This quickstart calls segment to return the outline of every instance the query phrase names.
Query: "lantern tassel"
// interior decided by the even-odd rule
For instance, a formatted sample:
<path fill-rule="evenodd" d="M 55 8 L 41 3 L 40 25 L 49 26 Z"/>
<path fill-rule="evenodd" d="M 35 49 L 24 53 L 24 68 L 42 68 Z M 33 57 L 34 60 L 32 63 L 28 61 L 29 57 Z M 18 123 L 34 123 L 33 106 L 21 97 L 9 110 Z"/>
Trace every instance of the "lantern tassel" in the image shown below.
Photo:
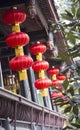
<path fill-rule="evenodd" d="M 42 96 L 47 96 L 48 94 L 48 89 L 46 87 L 45 89 L 41 89 L 40 91 Z"/>
<path fill-rule="evenodd" d="M 17 56 L 24 55 L 23 47 L 21 46 L 19 46 L 15 48 L 15 55 Z"/>
<path fill-rule="evenodd" d="M 20 32 L 20 27 L 19 23 L 14 23 L 16 24 L 12 25 L 12 32 Z"/>
<path fill-rule="evenodd" d="M 28 78 L 27 77 L 27 73 L 25 68 L 24 70 L 18 71 L 19 73 L 19 77 L 20 81 L 23 80 L 27 80 Z"/>

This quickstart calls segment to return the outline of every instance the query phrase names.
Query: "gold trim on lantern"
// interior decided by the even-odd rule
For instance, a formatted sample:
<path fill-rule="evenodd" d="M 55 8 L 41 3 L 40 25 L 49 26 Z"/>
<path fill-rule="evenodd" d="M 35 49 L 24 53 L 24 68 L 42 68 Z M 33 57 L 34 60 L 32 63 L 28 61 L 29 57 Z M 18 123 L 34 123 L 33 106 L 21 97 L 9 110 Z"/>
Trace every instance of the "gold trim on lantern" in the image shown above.
<path fill-rule="evenodd" d="M 56 80 L 56 76 L 55 73 L 52 77 L 52 80 Z"/>
<path fill-rule="evenodd" d="M 27 80 L 27 72 L 25 68 L 24 70 L 18 71 L 19 73 L 19 77 L 20 81 L 23 80 Z"/>
<path fill-rule="evenodd" d="M 13 7 L 11 8 L 16 10 L 17 8 L 18 7 L 13 6 L 15 7 Z"/>
<path fill-rule="evenodd" d="M 46 87 L 45 89 L 41 89 L 40 91 L 42 96 L 48 96 L 48 89 Z"/>
<path fill-rule="evenodd" d="M 36 60 L 38 61 L 42 60 L 42 53 L 40 53 L 36 55 Z"/>
<path fill-rule="evenodd" d="M 19 23 L 14 23 L 16 24 L 12 25 L 12 32 L 20 32 L 20 27 Z"/>
<path fill-rule="evenodd" d="M 41 78 L 45 77 L 45 73 L 42 69 L 41 72 L 40 70 L 38 74 L 39 78 Z"/>
<path fill-rule="evenodd" d="M 15 48 L 15 54 L 16 56 L 20 56 L 24 55 L 23 47 L 21 46 L 19 46 Z"/>

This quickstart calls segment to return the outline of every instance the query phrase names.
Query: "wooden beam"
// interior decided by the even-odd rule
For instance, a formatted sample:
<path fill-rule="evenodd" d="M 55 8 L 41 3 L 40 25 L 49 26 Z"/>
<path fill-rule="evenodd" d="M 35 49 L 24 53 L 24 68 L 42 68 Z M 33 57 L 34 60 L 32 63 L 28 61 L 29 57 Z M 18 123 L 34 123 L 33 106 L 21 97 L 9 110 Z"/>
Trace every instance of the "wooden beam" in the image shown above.
<path fill-rule="evenodd" d="M 22 4 L 25 3 L 25 0 L 17 0 L 19 1 L 15 0 L 0 0 L 0 8 L 8 7 L 13 6 L 18 4 Z M 26 1 L 27 3 L 27 0 Z"/>

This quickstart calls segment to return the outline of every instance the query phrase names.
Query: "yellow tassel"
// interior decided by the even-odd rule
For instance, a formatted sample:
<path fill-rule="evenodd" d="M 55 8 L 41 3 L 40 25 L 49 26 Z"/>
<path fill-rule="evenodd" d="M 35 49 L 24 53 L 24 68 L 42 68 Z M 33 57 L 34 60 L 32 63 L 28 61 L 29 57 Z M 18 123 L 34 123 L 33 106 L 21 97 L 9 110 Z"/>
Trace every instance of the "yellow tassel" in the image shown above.
<path fill-rule="evenodd" d="M 12 32 L 20 32 L 20 27 L 19 23 L 14 23 L 16 24 L 12 25 Z"/>
<path fill-rule="evenodd" d="M 19 73 L 19 77 L 20 81 L 23 80 L 27 80 L 27 72 L 25 68 L 24 70 L 18 71 Z"/>
<path fill-rule="evenodd" d="M 41 89 L 40 91 L 42 96 L 48 96 L 48 89 L 46 87 L 45 89 Z"/>
<path fill-rule="evenodd" d="M 56 76 L 55 73 L 52 77 L 52 80 L 56 80 Z"/>
<path fill-rule="evenodd" d="M 16 89 L 13 89 L 12 91 L 15 95 L 16 93 Z"/>
<path fill-rule="evenodd" d="M 12 91 L 15 95 L 16 93 L 16 86 L 13 86 L 13 88 L 11 88 L 11 93 Z M 12 86 L 11 85 L 11 87 L 12 87 Z"/>
<path fill-rule="evenodd" d="M 38 74 L 39 78 L 41 78 L 45 77 L 45 74 L 43 70 L 41 70 L 41 72 L 40 70 Z"/>
<path fill-rule="evenodd" d="M 36 60 L 38 61 L 42 60 L 42 53 L 40 53 L 36 55 Z"/>
<path fill-rule="evenodd" d="M 20 56 L 24 55 L 23 47 L 21 46 L 19 46 L 15 48 L 15 54 L 16 56 Z"/>

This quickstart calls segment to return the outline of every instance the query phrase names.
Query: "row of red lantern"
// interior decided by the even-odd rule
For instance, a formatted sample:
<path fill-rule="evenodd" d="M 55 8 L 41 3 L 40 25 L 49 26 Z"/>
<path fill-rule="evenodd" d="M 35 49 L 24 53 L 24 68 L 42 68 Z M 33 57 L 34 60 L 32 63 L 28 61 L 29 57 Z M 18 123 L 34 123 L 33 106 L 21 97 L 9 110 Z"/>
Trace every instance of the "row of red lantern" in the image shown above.
<path fill-rule="evenodd" d="M 25 21 L 26 17 L 26 15 L 23 11 L 19 10 L 18 10 L 14 8 L 10 10 L 5 13 L 4 12 L 3 19 L 4 23 L 9 24 L 7 25 L 12 25 L 12 30 L 13 32 L 7 36 L 6 40 L 6 44 L 10 47 L 15 48 L 15 51 L 16 57 L 13 58 L 9 63 L 9 65 L 12 70 L 19 71 L 20 79 L 23 80 L 23 76 L 25 78 L 26 76 L 22 74 L 25 72 L 26 74 L 25 68 L 27 68 L 31 66 L 32 64 L 32 59 L 30 57 L 26 56 L 24 56 L 23 47 L 24 46 L 28 44 L 29 42 L 29 36 L 26 34 L 22 32 L 20 32 L 20 28 L 19 24 Z M 39 71 L 39 78 L 42 78 L 38 80 L 35 83 L 36 88 L 39 88 L 40 89 L 42 85 L 42 88 L 48 88 L 49 86 L 50 83 L 51 85 L 51 80 L 50 80 L 46 78 L 45 77 L 44 70 L 48 70 L 47 69 L 49 66 L 48 62 L 47 62 L 43 60 L 42 59 L 42 55 L 46 50 L 46 46 L 42 44 L 37 44 L 37 46 L 33 45 L 31 48 L 33 49 L 30 49 L 32 54 L 36 54 L 36 56 L 37 62 L 34 62 L 33 66 L 32 67 L 35 71 Z M 21 71 L 22 70 L 23 70 L 25 71 Z"/>
<path fill-rule="evenodd" d="M 46 96 L 47 95 L 47 91 L 48 89 L 46 88 L 49 88 L 51 84 L 51 80 L 46 77 L 45 76 L 45 72 L 49 67 L 49 63 L 47 61 L 43 60 L 42 59 L 42 55 L 46 50 L 46 46 L 44 44 L 40 43 L 37 43 L 33 45 L 30 47 L 30 52 L 35 55 L 36 55 L 36 58 L 37 62 L 36 60 L 32 66 L 33 70 L 39 73 L 38 74 L 39 80 L 38 78 L 35 82 L 35 87 L 40 90 L 41 90 L 41 92 L 42 96 Z"/>
<path fill-rule="evenodd" d="M 12 58 L 12 59 L 9 63 L 9 65 L 11 69 L 19 72 L 19 76 L 20 80 L 28 79 L 27 78 L 27 74 L 26 69 L 30 67 L 32 65 L 33 61 L 31 57 L 24 55 L 23 46 L 27 45 L 28 44 L 30 39 L 28 35 L 26 33 L 20 32 L 20 24 L 26 20 L 26 13 L 23 12 L 23 11 L 16 9 L 18 8 L 14 8 L 12 9 L 11 9 L 4 13 L 3 18 L 4 23 L 9 24 L 7 25 L 12 25 L 12 33 L 7 36 L 6 39 L 6 44 L 10 47 L 15 48 L 15 53 L 16 57 Z"/>
<path fill-rule="evenodd" d="M 69 103 L 69 97 L 64 96 L 61 92 L 53 92 L 51 95 L 51 99 L 54 99 L 59 98 L 63 101 L 67 103 L 68 101 Z"/>
<path fill-rule="evenodd" d="M 70 100 L 68 98 L 64 98 L 63 91 L 62 87 L 60 86 L 65 79 L 66 81 L 66 76 L 63 74 L 59 74 L 59 69 L 54 67 L 50 68 L 49 68 L 47 72 L 51 77 L 52 75 L 52 87 L 54 87 L 54 88 L 59 90 L 59 92 L 55 92 L 55 91 L 51 93 L 51 98 L 53 99 L 58 98 L 65 99 L 66 103 L 67 102 Z"/>
<path fill-rule="evenodd" d="M 23 50 L 23 46 L 27 45 L 28 44 L 30 39 L 28 35 L 26 33 L 20 32 L 20 25 L 18 25 L 25 21 L 26 17 L 26 15 L 23 11 L 15 9 L 12 9 L 10 10 L 5 13 L 4 12 L 3 19 L 4 23 L 9 24 L 7 25 L 12 25 L 12 33 L 7 36 L 6 40 L 6 44 L 10 47 L 15 48 L 15 53 L 16 57 L 13 58 L 9 63 L 11 69 L 17 71 L 19 71 L 19 74 L 20 80 L 23 80 L 27 78 L 26 71 L 26 69 L 30 67 L 32 65 L 32 69 L 33 67 L 34 71 L 38 72 L 39 76 L 39 79 L 35 81 L 35 87 L 38 89 L 42 89 L 43 91 L 45 87 L 46 88 L 50 87 L 51 83 L 54 87 L 56 84 L 60 84 L 61 77 L 57 76 L 57 79 L 60 79 L 58 80 L 56 80 L 56 76 L 59 72 L 59 71 L 56 67 L 56 69 L 53 68 L 52 70 L 48 70 L 48 74 L 53 75 L 52 77 L 52 81 L 45 77 L 45 73 L 44 71 L 48 69 L 49 65 L 47 61 L 43 60 L 42 59 L 42 54 L 46 51 L 46 47 L 45 45 L 40 43 L 38 44 L 32 45 L 30 48 L 30 52 L 35 55 L 36 55 L 36 60 L 38 61 L 34 62 L 34 64 L 32 58 L 28 57 L 30 56 L 25 56 Z M 63 78 L 65 77 L 62 74 Z M 31 64 L 33 63 L 33 65 Z M 43 94 L 44 96 L 44 93 Z"/>
<path fill-rule="evenodd" d="M 54 67 L 50 68 L 47 70 L 48 75 L 52 76 L 52 85 L 54 86 L 58 84 L 58 85 L 66 79 L 66 76 L 63 74 L 59 74 L 59 69 Z"/>

